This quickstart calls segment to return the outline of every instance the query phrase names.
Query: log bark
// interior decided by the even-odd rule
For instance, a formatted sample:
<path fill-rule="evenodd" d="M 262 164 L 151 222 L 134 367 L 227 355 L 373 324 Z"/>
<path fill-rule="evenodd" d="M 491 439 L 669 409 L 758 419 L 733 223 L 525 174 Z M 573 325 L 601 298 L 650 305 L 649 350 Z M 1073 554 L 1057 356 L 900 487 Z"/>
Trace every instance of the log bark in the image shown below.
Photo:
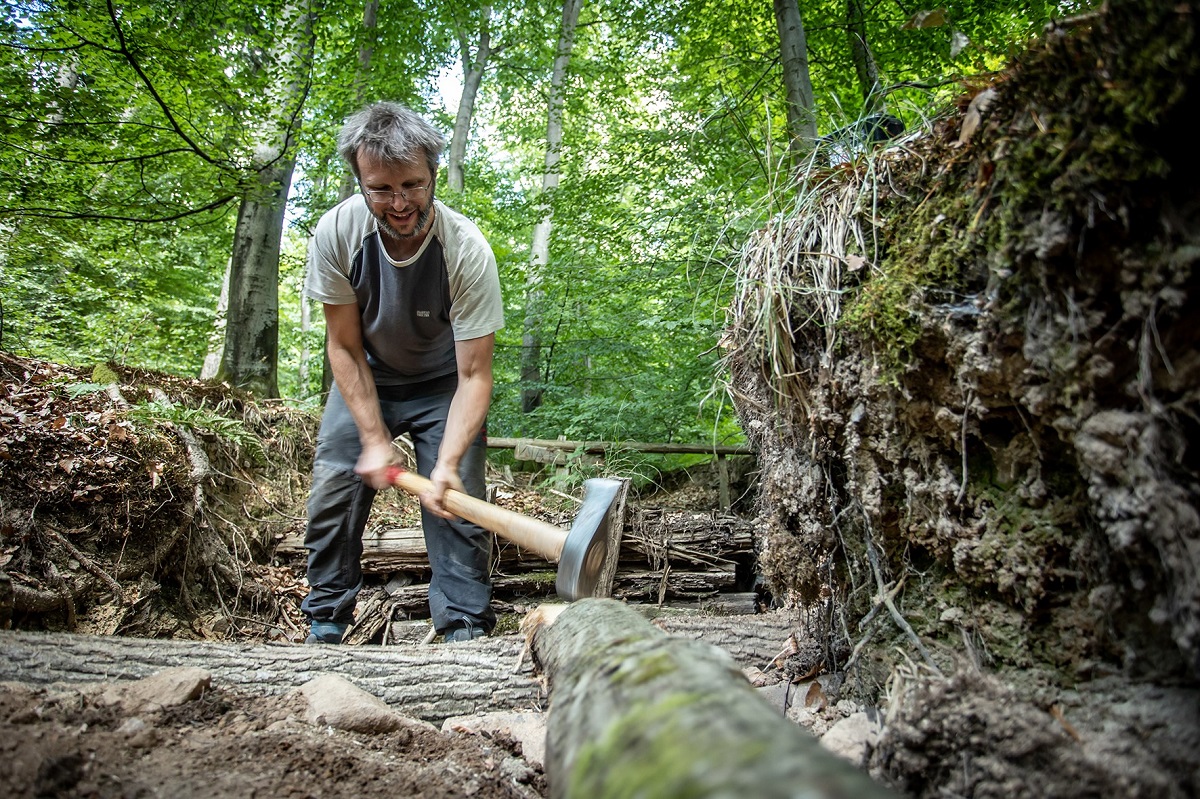
<path fill-rule="evenodd" d="M 629 530 L 624 537 L 622 557 L 629 561 L 639 560 L 657 569 L 668 563 L 682 562 L 712 566 L 731 565 L 736 557 L 752 556 L 754 552 L 753 523 L 731 515 L 688 511 L 669 511 L 661 509 L 637 509 L 630 514 Z"/>
<path fill-rule="evenodd" d="M 706 571 L 678 571 L 669 569 L 660 570 L 617 573 L 611 596 L 632 601 L 661 602 L 669 598 L 686 598 L 691 599 L 716 596 L 721 590 L 732 590 L 736 583 L 736 573 L 732 570 L 715 569 Z"/>
<path fill-rule="evenodd" d="M 365 574 L 385 574 L 396 572 L 428 573 L 430 569 L 423 531 L 420 527 L 403 528 L 388 527 L 371 529 L 364 532 L 361 566 Z M 501 571 L 554 569 L 553 564 L 532 552 L 500 539 L 493 539 L 493 568 Z M 295 533 L 282 540 L 276 548 L 276 554 L 286 557 L 306 555 L 302 533 Z"/>
<path fill-rule="evenodd" d="M 645 564 L 657 569 L 668 563 L 679 563 L 731 567 L 736 556 L 752 556 L 754 549 L 752 523 L 731 515 L 700 512 L 633 509 L 628 512 L 629 521 L 618 540 L 618 569 L 636 571 L 634 564 Z M 398 571 L 425 573 L 429 570 L 428 556 L 421 528 L 382 527 L 365 530 L 363 541 L 362 570 L 368 574 L 385 574 Z M 493 568 L 504 573 L 553 569 L 553 564 L 534 553 L 497 537 L 494 541 Z M 285 557 L 305 555 L 302 533 L 294 533 L 278 544 L 276 554 Z M 618 505 L 614 518 L 622 518 L 622 509 Z"/>
<path fill-rule="evenodd" d="M 588 599 L 569 604 L 553 622 L 532 631 L 532 647 L 550 682 L 546 769 L 551 798 L 592 798 L 641 796 L 772 797 L 895 797 L 860 771 L 825 750 L 807 732 L 783 718 L 756 693 L 727 652 L 697 641 L 670 637 L 643 620 L 636 611 L 614 600 Z"/>
<path fill-rule="evenodd" d="M 517 669 L 523 643 L 516 637 L 485 639 L 462 645 L 413 645 L 398 647 L 263 645 L 1 631 L 0 636 L 0 680 L 42 685 L 142 679 L 169 667 L 194 665 L 210 672 L 216 685 L 272 696 L 285 693 L 324 673 L 337 673 L 407 715 L 440 725 L 448 717 L 481 712 L 538 708 L 542 698 L 540 688 L 527 657 Z"/>
<path fill-rule="evenodd" d="M 637 608 L 642 615 L 652 620 L 652 624 L 672 636 L 700 640 L 727 651 L 742 667 L 753 666 L 765 670 L 787 645 L 789 637 L 799 629 L 799 623 L 794 615 L 781 611 L 766 613 L 714 617 L 710 614 L 657 611 L 651 608 Z"/>

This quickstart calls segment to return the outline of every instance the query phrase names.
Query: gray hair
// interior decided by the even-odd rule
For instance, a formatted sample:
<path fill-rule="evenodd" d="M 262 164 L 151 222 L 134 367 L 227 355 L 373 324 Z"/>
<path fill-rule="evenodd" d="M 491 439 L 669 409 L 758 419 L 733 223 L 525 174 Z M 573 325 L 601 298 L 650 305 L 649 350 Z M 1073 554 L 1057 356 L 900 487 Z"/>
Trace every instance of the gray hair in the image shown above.
<path fill-rule="evenodd" d="M 356 177 L 360 177 L 358 154 L 365 152 L 383 162 L 416 163 L 423 156 L 431 172 L 436 175 L 440 153 L 445 148 L 445 140 L 441 133 L 426 120 L 406 107 L 395 103 L 383 101 L 368 106 L 356 113 L 347 120 L 338 137 L 338 152 L 348 164 Z"/>

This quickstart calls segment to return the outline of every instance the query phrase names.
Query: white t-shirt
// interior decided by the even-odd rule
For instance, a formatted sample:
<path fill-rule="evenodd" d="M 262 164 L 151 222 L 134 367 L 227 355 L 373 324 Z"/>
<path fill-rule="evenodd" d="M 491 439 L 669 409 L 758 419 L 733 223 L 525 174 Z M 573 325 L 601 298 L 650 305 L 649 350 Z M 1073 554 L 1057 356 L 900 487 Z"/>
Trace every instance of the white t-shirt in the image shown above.
<path fill-rule="evenodd" d="M 393 261 L 383 246 L 378 224 L 360 193 L 334 207 L 320 218 L 309 248 L 309 267 L 305 287 L 306 296 L 326 304 L 358 304 L 361 313 L 364 346 L 378 385 L 402 385 L 456 373 L 454 342 L 481 337 L 495 332 L 504 326 L 502 300 L 495 257 L 475 223 L 436 200 L 431 231 L 416 254 L 405 261 Z"/>

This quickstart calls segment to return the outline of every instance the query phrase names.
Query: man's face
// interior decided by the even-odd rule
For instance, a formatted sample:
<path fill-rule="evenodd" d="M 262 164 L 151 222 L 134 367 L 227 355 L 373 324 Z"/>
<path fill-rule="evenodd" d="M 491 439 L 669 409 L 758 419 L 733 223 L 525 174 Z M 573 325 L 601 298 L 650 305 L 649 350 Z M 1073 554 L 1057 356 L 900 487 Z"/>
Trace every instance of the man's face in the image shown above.
<path fill-rule="evenodd" d="M 431 214 L 434 196 L 434 176 L 425 163 L 401 163 L 381 161 L 368 154 L 358 156 L 360 181 L 371 212 L 387 235 L 401 241 L 410 240 L 424 233 Z"/>

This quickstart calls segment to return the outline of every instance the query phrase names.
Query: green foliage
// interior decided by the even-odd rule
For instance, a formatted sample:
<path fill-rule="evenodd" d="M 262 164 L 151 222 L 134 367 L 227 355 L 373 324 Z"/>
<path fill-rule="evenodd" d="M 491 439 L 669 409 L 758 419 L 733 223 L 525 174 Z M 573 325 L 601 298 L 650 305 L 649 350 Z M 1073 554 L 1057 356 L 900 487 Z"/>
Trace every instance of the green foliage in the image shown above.
<path fill-rule="evenodd" d="M 615 440 L 736 442 L 742 437 L 722 398 L 717 347 L 731 290 L 730 272 L 749 233 L 786 205 L 785 130 L 776 28 L 771 6 L 757 0 L 604 1 L 584 4 L 567 80 L 560 188 L 549 198 L 539 193 L 546 129 L 546 93 L 562 6 L 516 0 L 452 3 L 383 1 L 373 30 L 363 27 L 360 5 L 321 8 L 280 271 L 280 385 L 284 395 L 315 402 L 320 390 L 323 337 L 318 307 L 309 330 L 300 327 L 305 240 L 319 216 L 340 198 L 346 172 L 334 149 L 341 121 L 365 102 L 385 98 L 407 103 L 449 129 L 453 116 L 438 94 L 439 75 L 458 68 L 489 7 L 493 48 L 467 152 L 465 192 L 441 197 L 480 224 L 500 263 L 508 326 L 497 335 L 495 400 L 489 422 L 493 434 Z M 232 250 L 236 202 L 252 186 L 255 133 L 270 116 L 271 45 L 288 21 L 285 2 L 221 4 L 145 0 L 113 6 L 93 0 L 70 4 L 27 1 L 6 4 L 0 20 L 0 261 L 3 347 L 67 362 L 111 361 L 195 375 L 210 345 L 222 275 Z M 969 1 L 946 7 L 938 25 L 905 26 L 911 15 L 895 6 L 870 5 L 866 21 L 869 40 L 888 86 L 891 109 L 913 122 L 938 91 L 952 91 L 963 74 L 998 67 L 1011 50 L 1055 12 L 1055 4 Z M 847 46 L 845 2 L 826 0 L 803 7 L 821 133 L 841 127 L 863 108 Z M 861 298 L 861 319 L 879 320 L 871 305 L 897 310 L 919 274 L 901 274 Z M 553 215 L 550 264 L 531 275 L 531 228 L 548 208 Z M 521 381 L 520 354 L 526 333 L 542 341 L 539 380 L 533 387 Z M 520 413 L 520 391 L 540 388 L 544 402 L 534 414 Z M 901 311 L 885 333 L 904 344 Z M 950 51 L 957 31 L 970 40 L 960 53 Z"/>
<path fill-rule="evenodd" d="M 267 457 L 259 437 L 250 431 L 242 420 L 230 418 L 215 410 L 204 407 L 192 408 L 165 402 L 156 401 L 136 404 L 127 411 L 129 418 L 149 426 L 172 424 L 210 435 L 243 451 L 260 464 L 267 463 Z"/>

